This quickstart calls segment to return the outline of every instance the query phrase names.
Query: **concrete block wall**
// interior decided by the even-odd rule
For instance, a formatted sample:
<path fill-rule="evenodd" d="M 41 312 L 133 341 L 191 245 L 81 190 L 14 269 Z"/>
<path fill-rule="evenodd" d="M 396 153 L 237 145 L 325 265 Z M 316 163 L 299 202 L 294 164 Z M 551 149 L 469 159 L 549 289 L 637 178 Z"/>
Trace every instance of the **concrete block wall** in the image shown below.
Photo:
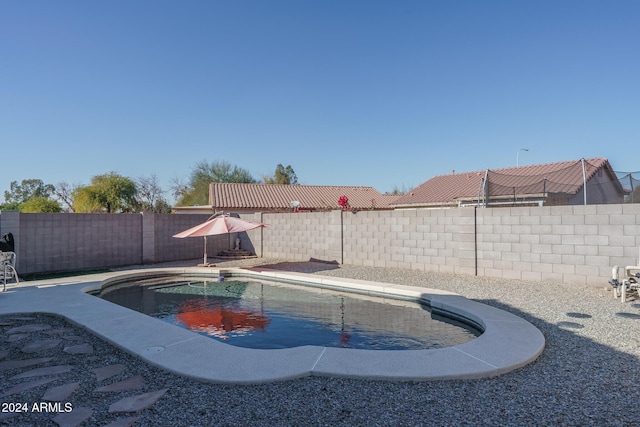
<path fill-rule="evenodd" d="M 345 252 L 344 263 L 367 266 L 384 267 L 467 274 L 475 275 L 474 252 L 474 208 L 469 208 L 456 209 L 379 211 L 364 211 L 353 214 L 348 212 L 344 212 L 345 236 Z"/>
<path fill-rule="evenodd" d="M 18 274 L 47 273 L 61 271 L 74 271 L 182 260 L 202 259 L 204 254 L 204 237 L 194 237 L 179 239 L 171 236 L 208 220 L 209 215 L 176 215 L 145 213 L 139 214 L 25 214 L 13 211 L 0 212 L 0 233 L 13 233 L 16 245 Z M 257 244 L 256 249 L 261 249 L 261 230 L 252 230 L 247 233 L 233 234 L 207 237 L 207 252 L 210 259 L 221 251 L 233 248 L 236 236 L 241 238 L 243 248 L 250 249 Z M 249 220 L 261 221 L 261 214 L 250 215 Z"/>
<path fill-rule="evenodd" d="M 142 263 L 142 243 L 140 239 L 131 236 L 140 236 L 142 229 L 142 217 L 138 214 L 109 215 L 105 214 L 27 214 L 21 213 L 14 227 L 6 227 L 7 232 L 12 231 L 16 240 L 17 268 L 20 274 L 30 273 L 80 270 Z M 6 213 L 2 213 L 2 222 Z"/>
<path fill-rule="evenodd" d="M 264 228 L 258 228 L 242 233 L 236 233 L 233 237 L 235 242 L 235 237 L 239 237 L 241 241 L 241 249 L 250 251 L 259 257 L 263 257 Z M 264 218 L 266 215 L 262 213 L 256 213 L 254 214 L 241 214 L 240 217 L 246 220 L 259 223 L 268 223 Z"/>
<path fill-rule="evenodd" d="M 342 262 L 342 234 L 343 228 L 341 224 L 342 216 L 340 211 L 331 211 L 329 212 L 299 213 L 284 213 L 264 214 L 262 218 L 264 223 L 270 224 L 270 227 L 264 228 L 263 233 L 262 252 L 264 257 L 284 258 L 296 261 L 312 258 Z"/>
<path fill-rule="evenodd" d="M 304 261 L 312 258 L 354 265 L 384 267 L 573 284 L 606 285 L 613 266 L 637 265 L 640 245 L 640 204 L 536 207 L 436 209 L 381 211 L 262 214 L 243 214 L 242 218 L 271 225 L 239 234 L 242 248 L 251 250 L 259 256 Z M 119 214 L 23 214 L 5 211 L 0 213 L 0 234 L 12 232 L 15 238 L 19 274 L 87 269 L 200 258 L 204 254 L 203 238 L 175 239 L 173 235 L 206 220 L 207 215 Z M 208 254 L 212 257 L 220 251 L 232 248 L 236 235 L 208 237 Z"/>
<path fill-rule="evenodd" d="M 601 205 L 478 209 L 478 276 L 501 277 L 528 280 L 575 284 L 598 285 L 606 284 L 611 275 L 613 265 L 637 265 L 640 242 L 640 205 L 634 204 Z"/>
<path fill-rule="evenodd" d="M 197 259 L 203 256 L 204 246 L 202 237 L 178 239 L 171 236 L 207 220 L 206 215 L 127 214 L 26 214 L 12 211 L 2 211 L 0 215 L 0 233 L 13 233 L 15 241 L 17 258 L 17 269 L 20 275 L 64 271 L 75 271 L 188 259 Z M 208 253 L 212 255 L 229 248 L 228 236 L 213 236 L 208 238 Z"/>
<path fill-rule="evenodd" d="M 265 235 L 263 256 L 300 260 L 315 258 L 355 265 L 410 269 L 468 275 L 601 286 L 607 284 L 613 266 L 637 265 L 640 245 L 640 205 L 636 204 L 538 207 L 437 209 L 385 211 L 339 212 L 265 215 L 265 221 L 275 224 Z M 333 228 L 334 234 L 329 233 L 329 227 L 338 227 L 342 220 L 342 241 L 337 237 L 341 234 Z"/>

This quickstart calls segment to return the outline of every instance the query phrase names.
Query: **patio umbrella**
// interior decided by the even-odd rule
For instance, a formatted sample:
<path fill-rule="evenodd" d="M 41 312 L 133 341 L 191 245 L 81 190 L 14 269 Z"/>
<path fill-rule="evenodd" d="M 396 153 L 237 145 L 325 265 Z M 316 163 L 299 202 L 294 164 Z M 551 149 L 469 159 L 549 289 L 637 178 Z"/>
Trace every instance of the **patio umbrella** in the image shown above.
<path fill-rule="evenodd" d="M 249 221 L 227 215 L 221 215 L 207 221 L 172 236 L 177 238 L 196 237 L 204 237 L 204 264 L 207 265 L 207 236 L 242 232 L 261 227 L 269 226 L 266 224 Z"/>

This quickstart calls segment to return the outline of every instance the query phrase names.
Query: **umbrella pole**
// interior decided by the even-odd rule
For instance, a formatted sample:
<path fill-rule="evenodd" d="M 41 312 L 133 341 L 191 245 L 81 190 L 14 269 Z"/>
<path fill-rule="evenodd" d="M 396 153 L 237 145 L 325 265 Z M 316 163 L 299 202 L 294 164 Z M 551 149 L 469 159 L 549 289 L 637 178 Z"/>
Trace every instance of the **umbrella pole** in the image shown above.
<path fill-rule="evenodd" d="M 207 238 L 208 237 L 204 236 L 204 257 L 203 262 L 206 267 L 207 264 Z"/>

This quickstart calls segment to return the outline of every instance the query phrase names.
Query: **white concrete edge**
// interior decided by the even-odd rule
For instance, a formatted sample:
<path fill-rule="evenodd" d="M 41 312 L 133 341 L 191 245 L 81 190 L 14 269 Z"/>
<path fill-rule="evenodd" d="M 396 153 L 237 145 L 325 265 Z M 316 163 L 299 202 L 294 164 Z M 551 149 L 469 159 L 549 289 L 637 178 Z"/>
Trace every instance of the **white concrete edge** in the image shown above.
<path fill-rule="evenodd" d="M 315 375 L 351 378 L 421 381 L 430 380 L 485 378 L 502 374 L 521 367 L 535 360 L 544 349 L 545 339 L 541 332 L 527 321 L 503 310 L 472 301 L 453 293 L 439 290 L 273 270 L 257 269 L 193 267 L 189 268 L 165 268 L 106 273 L 64 280 L 27 282 L 0 296 L 0 314 L 39 312 L 61 316 L 128 352 L 160 368 L 201 381 L 223 383 L 259 383 Z M 414 300 L 429 304 L 433 312 L 465 320 L 482 328 L 483 332 L 479 337 L 465 344 L 437 350 L 362 350 L 309 346 L 275 350 L 248 349 L 232 346 L 158 320 L 87 294 L 126 279 L 140 279 L 173 274 L 186 275 L 253 277 L 257 279 L 284 281 L 331 289 Z"/>

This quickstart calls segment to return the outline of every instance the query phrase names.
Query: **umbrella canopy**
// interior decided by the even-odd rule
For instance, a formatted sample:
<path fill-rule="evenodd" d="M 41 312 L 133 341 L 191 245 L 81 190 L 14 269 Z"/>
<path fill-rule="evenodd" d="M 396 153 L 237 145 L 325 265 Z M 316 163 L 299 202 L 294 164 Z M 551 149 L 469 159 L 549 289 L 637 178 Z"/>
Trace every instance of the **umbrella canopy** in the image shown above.
<path fill-rule="evenodd" d="M 240 232 L 246 231 L 257 228 L 267 226 L 267 224 L 253 222 L 225 215 L 216 217 L 189 229 L 174 235 L 173 237 L 179 238 L 192 237 L 202 237 L 206 236 Z"/>
<path fill-rule="evenodd" d="M 269 226 L 266 224 L 249 221 L 227 215 L 221 215 L 172 236 L 177 238 L 196 237 L 204 237 L 204 264 L 207 265 L 206 237 L 212 235 L 216 235 L 242 232 L 261 227 Z"/>

